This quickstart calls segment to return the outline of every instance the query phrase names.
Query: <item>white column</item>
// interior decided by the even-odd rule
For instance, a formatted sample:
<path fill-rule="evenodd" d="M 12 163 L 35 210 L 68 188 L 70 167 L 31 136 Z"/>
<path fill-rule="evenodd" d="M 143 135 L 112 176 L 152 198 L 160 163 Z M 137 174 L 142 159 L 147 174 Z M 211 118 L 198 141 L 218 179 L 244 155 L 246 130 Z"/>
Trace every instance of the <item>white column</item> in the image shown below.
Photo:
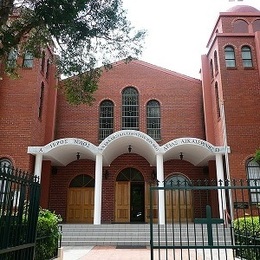
<path fill-rule="evenodd" d="M 41 154 L 36 154 L 35 163 L 34 174 L 39 177 L 39 184 L 41 181 L 41 177 L 42 167 L 42 163 L 43 155 Z"/>
<path fill-rule="evenodd" d="M 102 199 L 102 156 L 101 154 L 97 154 L 96 156 L 95 173 L 95 183 L 94 206 L 94 223 L 92 224 L 99 225 L 101 224 L 101 217 Z"/>
<path fill-rule="evenodd" d="M 161 154 L 157 154 L 156 158 L 157 170 L 157 174 L 158 186 L 160 187 L 164 187 L 164 178 L 163 161 L 163 155 Z M 159 190 L 158 198 L 159 214 L 159 220 L 158 220 L 160 225 L 164 225 L 165 223 L 165 203 L 164 190 Z"/>
<path fill-rule="evenodd" d="M 223 163 L 222 154 L 216 154 L 216 164 L 217 180 L 218 186 L 222 186 L 222 188 L 225 184 L 224 181 L 224 174 Z M 225 213 L 227 209 L 226 204 L 226 194 L 225 189 L 218 189 L 218 195 L 219 213 L 219 217 L 223 219 L 226 217 Z"/>

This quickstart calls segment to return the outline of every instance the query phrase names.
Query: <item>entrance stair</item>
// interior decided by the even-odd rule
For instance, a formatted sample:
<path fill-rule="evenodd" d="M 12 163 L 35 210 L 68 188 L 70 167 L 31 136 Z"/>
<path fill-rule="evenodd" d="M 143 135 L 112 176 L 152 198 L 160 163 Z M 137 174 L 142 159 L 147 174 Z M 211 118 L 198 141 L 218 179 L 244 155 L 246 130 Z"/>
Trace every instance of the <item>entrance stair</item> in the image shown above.
<path fill-rule="evenodd" d="M 148 246 L 150 243 L 150 228 L 149 224 L 104 224 L 100 225 L 84 224 L 62 224 L 62 246 L 99 246 L 103 245 L 108 246 L 128 245 L 143 246 Z"/>
<path fill-rule="evenodd" d="M 125 246 L 123 245 L 132 246 L 150 246 L 150 224 L 104 224 L 100 225 L 84 224 L 62 224 L 62 246 Z M 154 245 L 157 245 L 159 240 L 162 246 L 164 243 L 177 245 L 179 244 L 183 245 L 187 244 L 192 245 L 192 244 L 199 245 L 208 245 L 208 234 L 206 225 L 193 225 L 195 224 L 181 225 L 177 224 L 177 225 L 167 227 L 167 240 L 165 234 L 165 225 L 163 229 L 157 226 L 159 225 L 154 225 L 153 236 Z M 212 228 L 212 236 L 215 244 L 221 245 L 230 244 L 232 240 L 229 228 L 225 228 L 221 225 L 217 225 Z"/>

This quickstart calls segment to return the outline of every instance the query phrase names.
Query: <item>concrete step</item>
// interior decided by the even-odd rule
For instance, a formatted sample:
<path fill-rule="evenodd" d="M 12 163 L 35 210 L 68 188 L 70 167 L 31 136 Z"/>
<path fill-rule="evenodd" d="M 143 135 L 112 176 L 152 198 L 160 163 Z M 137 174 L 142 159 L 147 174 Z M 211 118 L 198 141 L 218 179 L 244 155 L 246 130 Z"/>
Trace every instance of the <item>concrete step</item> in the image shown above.
<path fill-rule="evenodd" d="M 87 224 L 83 225 L 79 224 L 63 224 L 62 227 L 62 246 L 81 246 L 85 245 L 89 246 L 102 245 L 114 245 L 112 246 L 121 245 L 127 245 L 150 246 L 150 228 L 148 224 L 132 224 L 134 225 L 126 224 L 109 224 L 95 225 Z"/>
<path fill-rule="evenodd" d="M 104 224 L 100 225 L 84 224 L 62 224 L 62 246 L 84 246 L 107 245 L 111 245 L 115 246 L 120 245 L 150 246 L 150 224 Z M 183 244 L 187 243 L 192 244 L 207 244 L 208 239 L 208 235 L 206 226 L 200 225 L 177 225 L 172 226 L 160 227 L 157 225 L 153 225 L 153 239 L 155 244 L 157 244 L 159 240 L 161 244 L 166 243 L 165 241 L 170 244 Z M 212 228 L 212 234 L 215 242 L 217 238 L 219 244 L 227 244 L 231 241 L 230 230 L 218 225 L 218 226 Z"/>

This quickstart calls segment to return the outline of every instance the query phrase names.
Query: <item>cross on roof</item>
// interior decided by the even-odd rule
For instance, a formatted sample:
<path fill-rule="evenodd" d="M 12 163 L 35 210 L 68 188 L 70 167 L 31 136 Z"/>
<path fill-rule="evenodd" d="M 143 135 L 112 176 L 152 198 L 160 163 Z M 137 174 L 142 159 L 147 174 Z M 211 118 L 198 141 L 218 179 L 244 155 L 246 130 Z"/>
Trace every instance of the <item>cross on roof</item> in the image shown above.
<path fill-rule="evenodd" d="M 212 218 L 211 210 L 211 206 L 210 205 L 206 205 L 206 218 L 196 218 L 194 219 L 194 223 L 203 224 L 207 224 L 208 241 L 208 245 L 211 246 L 213 246 L 213 242 L 212 225 L 215 224 L 219 224 L 224 223 L 224 220 L 219 218 Z"/>

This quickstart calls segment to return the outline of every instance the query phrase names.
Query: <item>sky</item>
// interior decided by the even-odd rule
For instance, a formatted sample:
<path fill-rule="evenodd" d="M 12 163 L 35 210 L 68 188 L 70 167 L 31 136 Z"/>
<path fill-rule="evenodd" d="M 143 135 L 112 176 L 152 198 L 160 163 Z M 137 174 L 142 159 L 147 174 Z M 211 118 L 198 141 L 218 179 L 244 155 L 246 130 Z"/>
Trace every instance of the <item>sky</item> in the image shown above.
<path fill-rule="evenodd" d="M 207 50 L 206 46 L 210 35 L 218 18 L 219 12 L 224 12 L 236 5 L 250 5 L 260 10 L 260 0 L 245 0 L 241 1 L 237 0 L 232 1 L 226 0 L 136 0 L 123 0 L 123 6 L 127 11 L 128 18 L 136 29 L 145 29 L 148 33 L 145 41 L 143 54 L 139 59 L 158 66 L 189 76 L 196 78 L 200 78 L 199 72 L 201 61 L 201 55 L 206 54 Z"/>

